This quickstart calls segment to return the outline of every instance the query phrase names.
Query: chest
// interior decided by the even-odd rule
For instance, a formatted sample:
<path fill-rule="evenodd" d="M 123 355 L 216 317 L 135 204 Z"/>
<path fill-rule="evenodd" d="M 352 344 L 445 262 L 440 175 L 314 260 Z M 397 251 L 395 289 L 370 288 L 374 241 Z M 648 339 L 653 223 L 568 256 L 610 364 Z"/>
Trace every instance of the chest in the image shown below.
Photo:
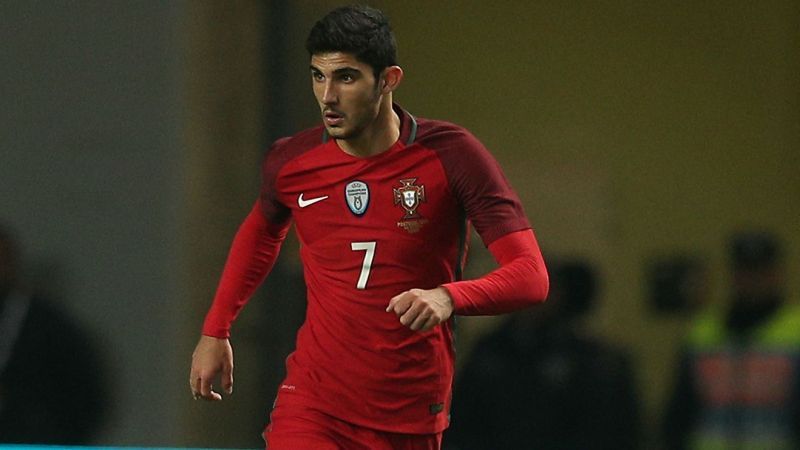
<path fill-rule="evenodd" d="M 312 157 L 294 161 L 283 169 L 276 185 L 279 200 L 290 209 L 298 235 L 305 245 L 313 245 L 337 237 L 355 241 L 375 239 L 417 242 L 439 239 L 441 233 L 450 233 L 457 223 L 458 200 L 453 196 L 441 163 L 433 152 L 421 149 L 405 148 L 377 158 L 362 159 L 346 157 L 339 152 L 320 152 Z"/>

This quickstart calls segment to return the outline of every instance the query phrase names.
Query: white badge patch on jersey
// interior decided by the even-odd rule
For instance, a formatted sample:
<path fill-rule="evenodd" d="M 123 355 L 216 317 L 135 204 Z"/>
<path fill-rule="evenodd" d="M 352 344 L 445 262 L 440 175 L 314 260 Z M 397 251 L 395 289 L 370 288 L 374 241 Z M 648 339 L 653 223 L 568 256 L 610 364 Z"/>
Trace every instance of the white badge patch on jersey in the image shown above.
<path fill-rule="evenodd" d="M 369 203 L 369 189 L 366 183 L 359 181 L 352 181 L 345 186 L 345 195 L 347 204 L 352 213 L 359 216 L 363 215 L 365 213 Z"/>

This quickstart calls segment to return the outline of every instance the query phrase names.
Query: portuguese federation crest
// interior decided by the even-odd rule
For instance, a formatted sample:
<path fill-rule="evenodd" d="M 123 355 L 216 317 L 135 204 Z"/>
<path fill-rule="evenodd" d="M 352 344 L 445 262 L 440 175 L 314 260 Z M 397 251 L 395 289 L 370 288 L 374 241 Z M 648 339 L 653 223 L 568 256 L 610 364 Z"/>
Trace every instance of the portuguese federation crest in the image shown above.
<path fill-rule="evenodd" d="M 416 233 L 427 221 L 416 211 L 422 202 L 426 202 L 426 198 L 424 185 L 415 185 L 417 178 L 400 179 L 401 186 L 393 189 L 394 197 L 394 204 L 401 206 L 405 213 L 401 220 L 396 224 L 410 233 Z"/>

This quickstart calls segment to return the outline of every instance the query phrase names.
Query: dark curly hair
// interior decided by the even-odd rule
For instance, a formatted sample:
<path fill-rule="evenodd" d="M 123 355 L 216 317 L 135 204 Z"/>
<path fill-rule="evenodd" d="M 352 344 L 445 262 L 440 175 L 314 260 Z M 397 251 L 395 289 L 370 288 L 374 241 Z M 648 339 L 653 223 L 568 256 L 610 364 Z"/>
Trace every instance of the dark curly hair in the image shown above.
<path fill-rule="evenodd" d="M 310 55 L 328 52 L 341 52 L 353 54 L 357 60 L 372 66 L 376 80 L 384 68 L 397 64 L 396 47 L 396 42 L 390 26 L 388 17 L 381 11 L 365 5 L 353 5 L 336 8 L 314 24 L 306 41 L 306 48 Z"/>

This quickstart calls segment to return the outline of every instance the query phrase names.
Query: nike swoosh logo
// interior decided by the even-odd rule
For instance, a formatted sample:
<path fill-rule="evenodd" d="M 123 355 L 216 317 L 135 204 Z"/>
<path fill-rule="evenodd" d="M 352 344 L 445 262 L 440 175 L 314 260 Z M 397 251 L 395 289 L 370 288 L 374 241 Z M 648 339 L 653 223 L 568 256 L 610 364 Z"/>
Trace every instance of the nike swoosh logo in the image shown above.
<path fill-rule="evenodd" d="M 301 193 L 298 198 L 298 204 L 300 208 L 304 208 L 324 200 L 328 198 L 328 195 L 323 196 L 314 198 L 308 199 L 307 200 L 303 198 L 303 194 Z"/>

